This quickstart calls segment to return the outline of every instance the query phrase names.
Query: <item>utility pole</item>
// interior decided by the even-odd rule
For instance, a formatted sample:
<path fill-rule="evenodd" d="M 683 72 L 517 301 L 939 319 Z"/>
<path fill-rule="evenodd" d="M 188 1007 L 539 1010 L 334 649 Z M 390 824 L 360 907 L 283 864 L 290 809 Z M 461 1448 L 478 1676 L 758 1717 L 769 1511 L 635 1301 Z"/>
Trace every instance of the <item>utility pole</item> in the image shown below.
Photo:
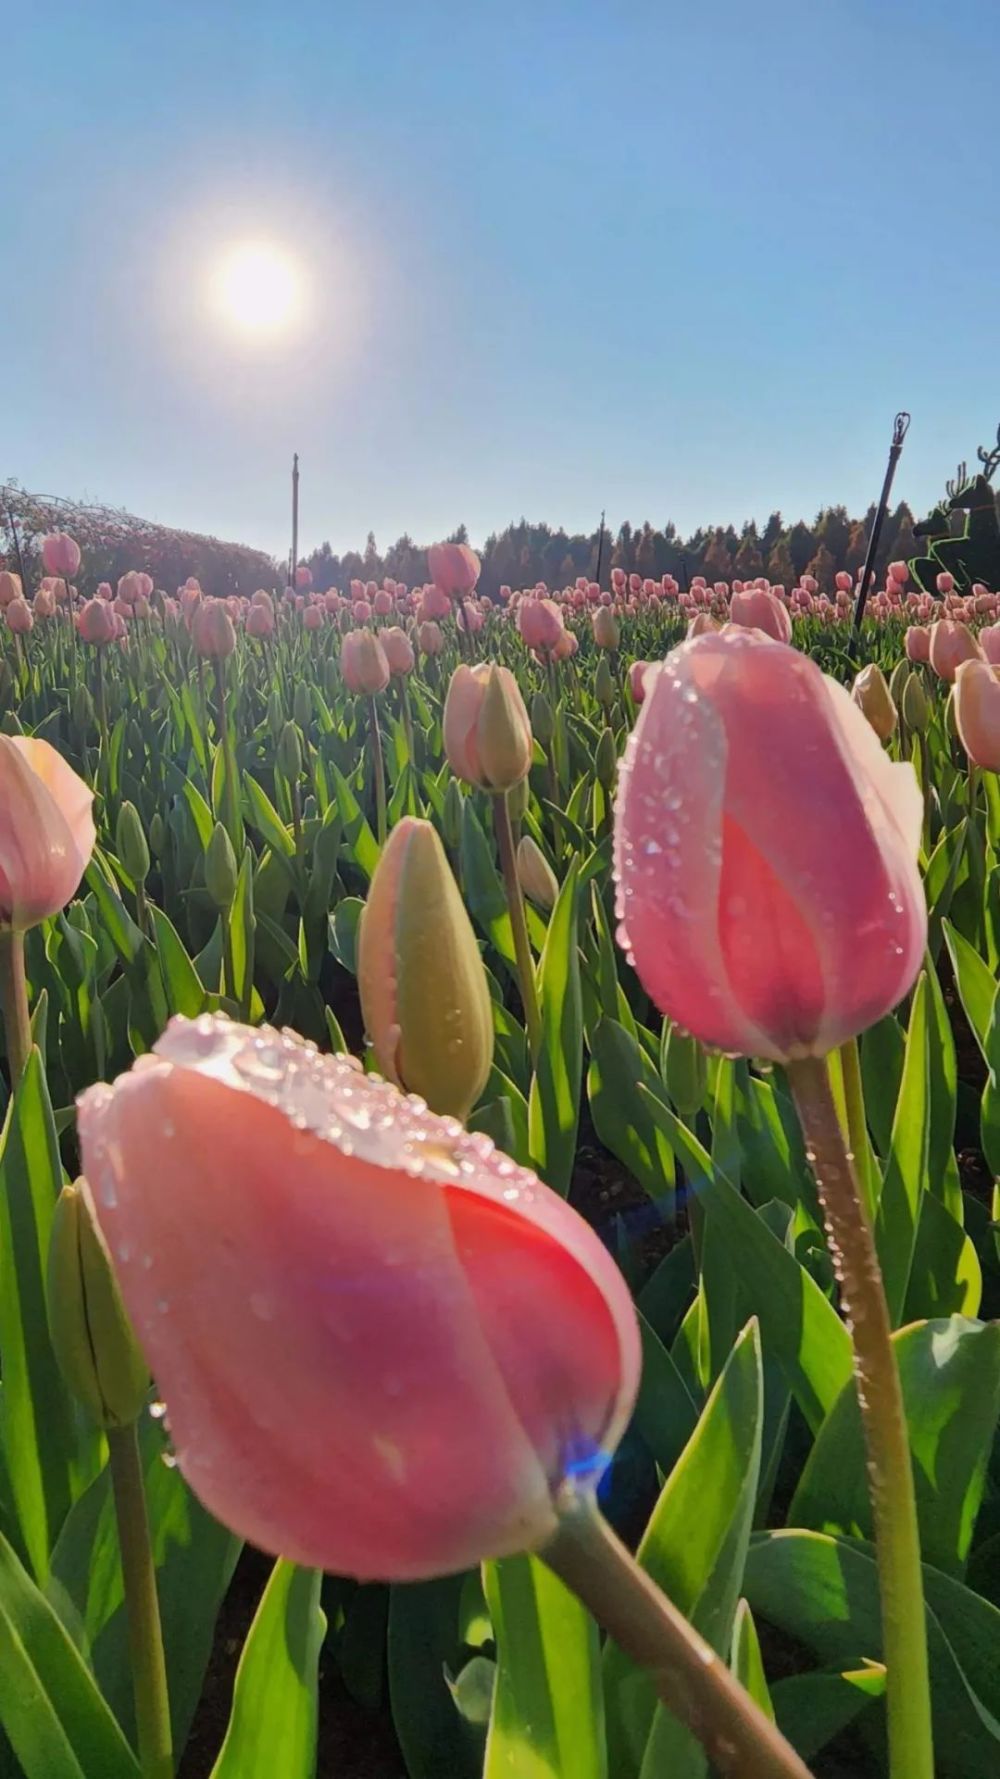
<path fill-rule="evenodd" d="M 299 490 L 299 459 L 297 451 L 293 456 L 292 479 L 292 534 L 289 584 L 295 586 L 296 571 L 298 564 L 298 512 Z"/>
<path fill-rule="evenodd" d="M 595 579 L 597 584 L 600 586 L 603 555 L 603 551 L 605 532 L 605 511 L 602 510 L 600 523 L 599 538 L 597 561 Z"/>
<path fill-rule="evenodd" d="M 910 414 L 902 410 L 895 417 L 885 476 L 868 546 L 855 606 L 851 643 L 852 654 L 856 652 L 860 638 L 860 631 L 868 596 L 873 578 L 876 555 L 890 496 L 896 468 L 910 423 Z"/>

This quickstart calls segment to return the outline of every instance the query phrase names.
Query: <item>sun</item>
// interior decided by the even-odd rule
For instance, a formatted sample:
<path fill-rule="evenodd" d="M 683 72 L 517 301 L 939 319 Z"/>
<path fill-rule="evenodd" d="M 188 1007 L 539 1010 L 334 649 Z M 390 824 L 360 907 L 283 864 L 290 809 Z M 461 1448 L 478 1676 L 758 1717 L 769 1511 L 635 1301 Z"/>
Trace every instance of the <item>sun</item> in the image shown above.
<path fill-rule="evenodd" d="M 238 243 L 226 250 L 214 267 L 211 278 L 211 297 L 217 318 L 230 330 L 247 336 L 262 337 L 288 334 L 301 319 L 305 304 L 305 284 L 302 270 L 291 254 L 276 242 L 256 240 Z"/>

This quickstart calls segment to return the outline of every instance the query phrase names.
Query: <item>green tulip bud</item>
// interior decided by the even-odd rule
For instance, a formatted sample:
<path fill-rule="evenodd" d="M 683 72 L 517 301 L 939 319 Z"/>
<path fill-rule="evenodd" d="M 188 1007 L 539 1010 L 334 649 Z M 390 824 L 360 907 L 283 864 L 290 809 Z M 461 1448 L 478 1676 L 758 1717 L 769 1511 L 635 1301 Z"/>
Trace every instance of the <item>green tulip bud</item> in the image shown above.
<path fill-rule="evenodd" d="M 524 893 L 540 908 L 547 911 L 553 907 L 559 892 L 559 885 L 554 873 L 543 853 L 530 835 L 523 835 L 518 845 L 516 859 L 518 880 Z"/>
<path fill-rule="evenodd" d="M 516 824 L 522 820 L 527 811 L 529 800 L 529 782 L 527 776 L 509 789 L 507 793 L 507 804 L 511 822 Z"/>
<path fill-rule="evenodd" d="M 614 785 L 617 767 L 617 752 L 613 732 L 606 727 L 601 733 L 595 754 L 595 776 L 605 790 L 611 790 Z"/>
<path fill-rule="evenodd" d="M 238 869 L 233 847 L 227 831 L 221 822 L 216 824 L 205 853 L 205 876 L 206 886 L 213 902 L 220 911 L 230 910 L 235 899 L 238 879 Z"/>
<path fill-rule="evenodd" d="M 544 693 L 536 692 L 532 700 L 531 709 L 531 726 L 533 734 L 545 749 L 551 744 L 554 731 L 553 715 L 549 701 Z"/>
<path fill-rule="evenodd" d="M 311 688 L 305 680 L 299 680 L 296 685 L 293 700 L 293 716 L 295 722 L 305 735 L 309 732 L 314 712 L 312 692 Z"/>
<path fill-rule="evenodd" d="M 902 694 L 911 670 L 911 664 L 905 656 L 895 665 L 888 683 L 889 692 L 893 702 L 897 709 L 901 708 Z"/>
<path fill-rule="evenodd" d="M 693 1116 L 703 1105 L 707 1088 L 707 1060 L 705 1051 L 699 1040 L 675 1026 L 669 1026 L 665 1031 L 662 1049 L 662 1073 L 668 1096 L 682 1116 Z"/>
<path fill-rule="evenodd" d="M 149 1372 L 128 1321 L 106 1249 L 92 1217 L 82 1182 L 63 1188 L 55 1209 L 49 1249 L 47 1283 L 48 1317 L 53 1349 L 66 1386 L 99 1426 L 108 1429 L 131 1425 L 141 1412 L 149 1386 Z"/>
<path fill-rule="evenodd" d="M 281 696 L 276 686 L 269 695 L 267 706 L 267 721 L 270 732 L 274 741 L 277 742 L 281 735 L 285 722 L 285 716 Z"/>
<path fill-rule="evenodd" d="M 323 682 L 327 703 L 336 704 L 341 695 L 341 683 L 338 662 L 331 657 L 324 662 L 323 671 Z"/>
<path fill-rule="evenodd" d="M 295 784 L 299 780 L 302 770 L 302 747 L 298 728 L 293 722 L 286 722 L 281 732 L 278 748 L 278 763 L 283 774 L 290 784 Z"/>
<path fill-rule="evenodd" d="M 126 801 L 121 805 L 116 826 L 116 848 L 119 861 L 134 884 L 144 884 L 150 867 L 150 851 L 139 815 L 132 802 Z"/>
<path fill-rule="evenodd" d="M 372 878 L 358 936 L 357 971 L 362 1013 L 380 1071 L 399 1086 L 422 1096 L 433 1111 L 465 1120 L 486 1084 L 493 1057 L 492 1001 L 475 934 L 437 832 L 429 822 L 406 817 L 391 831 Z"/>
<path fill-rule="evenodd" d="M 927 730 L 930 721 L 931 707 L 919 672 L 911 671 L 904 685 L 902 696 L 902 712 L 904 720 L 911 733 L 922 734 Z"/>
<path fill-rule="evenodd" d="M 71 705 L 71 715 L 73 724 L 79 733 L 86 734 L 94 725 L 94 709 L 93 700 L 87 686 L 80 683 L 74 692 Z"/>
<path fill-rule="evenodd" d="M 615 695 L 615 685 L 607 654 L 602 654 L 599 660 L 595 674 L 594 689 L 598 702 L 607 710 L 612 705 Z"/>
<path fill-rule="evenodd" d="M 168 831 L 159 811 L 155 811 L 150 821 L 149 838 L 149 843 L 151 851 L 156 858 L 162 858 L 168 839 Z"/>
<path fill-rule="evenodd" d="M 444 835 L 447 845 L 456 851 L 459 847 L 462 833 L 465 796 L 461 786 L 457 780 L 452 778 L 449 783 L 445 797 L 442 823 Z"/>

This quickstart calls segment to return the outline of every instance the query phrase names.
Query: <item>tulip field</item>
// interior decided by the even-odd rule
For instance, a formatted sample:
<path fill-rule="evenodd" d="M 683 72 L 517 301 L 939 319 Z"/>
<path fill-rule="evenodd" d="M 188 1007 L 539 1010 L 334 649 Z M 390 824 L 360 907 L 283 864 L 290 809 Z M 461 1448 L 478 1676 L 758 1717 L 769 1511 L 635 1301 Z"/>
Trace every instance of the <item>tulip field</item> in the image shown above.
<path fill-rule="evenodd" d="M 434 546 L 425 586 L 296 583 L 218 599 L 195 582 L 164 591 L 140 570 L 98 586 L 72 537 L 55 533 L 0 577 L 0 1011 L 5 1049 L 0 1157 L 0 1779 L 808 1779 L 983 1779 L 1000 1768 L 1000 691 L 997 593 L 942 571 L 932 593 L 894 562 L 856 630 L 851 576 L 826 589 L 627 578 L 476 594 L 478 561 L 467 545 Z"/>

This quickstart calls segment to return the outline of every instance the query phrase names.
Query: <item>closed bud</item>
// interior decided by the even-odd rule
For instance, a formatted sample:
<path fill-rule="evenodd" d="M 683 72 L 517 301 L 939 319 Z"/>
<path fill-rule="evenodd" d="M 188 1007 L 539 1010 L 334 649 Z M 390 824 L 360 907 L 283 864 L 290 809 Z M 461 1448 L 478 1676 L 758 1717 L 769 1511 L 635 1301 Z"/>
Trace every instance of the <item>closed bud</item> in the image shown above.
<path fill-rule="evenodd" d="M 162 858 L 167 840 L 167 828 L 159 811 L 155 811 L 150 821 L 149 838 L 150 848 L 154 856 L 158 859 Z"/>
<path fill-rule="evenodd" d="M 887 741 L 894 733 L 898 723 L 897 711 L 884 676 L 880 668 L 874 662 L 861 669 L 855 678 L 852 689 L 852 697 L 881 741 Z"/>
<path fill-rule="evenodd" d="M 299 731 L 295 723 L 286 722 L 282 730 L 278 747 L 278 764 L 286 779 L 293 784 L 298 781 L 302 770 L 302 751 Z"/>
<path fill-rule="evenodd" d="M 901 708 L 904 720 L 911 733 L 920 734 L 925 733 L 929 725 L 931 711 L 928 697 L 919 673 L 911 671 L 903 689 Z"/>
<path fill-rule="evenodd" d="M 99 1426 L 108 1429 L 131 1425 L 141 1412 L 149 1386 L 149 1372 L 129 1324 L 104 1244 L 92 1218 L 84 1181 L 62 1189 L 53 1218 L 48 1259 L 47 1293 L 49 1325 L 53 1349 L 66 1386 Z"/>
<path fill-rule="evenodd" d="M 531 725 L 533 734 L 544 748 L 548 748 L 552 742 L 554 725 L 551 706 L 545 694 L 537 691 L 532 699 L 531 710 Z"/>
<path fill-rule="evenodd" d="M 614 701 L 615 691 L 614 681 L 607 654 L 602 654 L 599 660 L 595 676 L 594 686 L 595 694 L 599 703 L 607 710 Z"/>
<path fill-rule="evenodd" d="M 493 791 L 506 791 L 527 775 L 532 759 L 532 737 L 527 713 L 514 677 L 508 669 L 485 663 L 474 668 L 460 665 L 452 676 L 446 700 L 443 721 L 445 748 L 452 771 L 466 782 Z"/>
<path fill-rule="evenodd" d="M 493 1054 L 492 1000 L 474 932 L 436 830 L 426 821 L 406 817 L 391 831 L 372 878 L 358 938 L 358 984 L 366 1029 L 381 1073 L 398 1085 L 421 1096 L 433 1111 L 466 1119 L 488 1078 Z"/>
<path fill-rule="evenodd" d="M 221 822 L 216 824 L 205 853 L 205 879 L 208 892 L 215 906 L 221 911 L 229 911 L 235 899 L 238 877 L 238 870 L 234 850 L 227 831 Z"/>
<path fill-rule="evenodd" d="M 332 657 L 328 657 L 323 663 L 323 686 L 328 704 L 336 703 L 340 695 L 340 678 L 337 661 Z"/>
<path fill-rule="evenodd" d="M 619 647 L 620 634 L 618 622 L 610 607 L 601 605 L 593 612 L 592 623 L 594 640 L 599 648 L 615 650 Z"/>
<path fill-rule="evenodd" d="M 613 732 L 605 727 L 600 736 L 595 755 L 595 777 L 605 790 L 610 790 L 614 785 L 617 767 L 617 754 Z"/>
<path fill-rule="evenodd" d="M 267 723 L 273 740 L 277 743 L 281 735 L 285 721 L 285 715 L 280 693 L 275 686 L 269 695 L 267 707 Z"/>
<path fill-rule="evenodd" d="M 339 857 L 341 838 L 341 822 L 335 810 L 331 810 L 330 814 L 320 827 L 316 835 L 314 846 L 314 861 L 318 872 L 331 877 L 336 869 Z"/>
<path fill-rule="evenodd" d="M 293 714 L 295 722 L 305 735 L 309 732 L 313 716 L 313 700 L 311 687 L 306 681 L 301 680 L 296 684 L 293 702 Z"/>
<path fill-rule="evenodd" d="M 81 682 L 76 688 L 72 696 L 71 712 L 73 723 L 77 730 L 84 734 L 94 725 L 94 705 L 89 689 Z"/>
<path fill-rule="evenodd" d="M 665 1029 L 662 1050 L 662 1074 L 669 1098 L 682 1116 L 693 1116 L 703 1105 L 707 1088 L 707 1060 L 705 1051 L 699 1040 L 675 1025 L 667 1025 Z"/>
<path fill-rule="evenodd" d="M 121 806 L 116 826 L 116 846 L 118 859 L 135 885 L 144 883 L 150 868 L 150 852 L 140 817 L 134 805 L 127 800 Z"/>
<path fill-rule="evenodd" d="M 553 907 L 559 891 L 559 885 L 554 873 L 543 853 L 530 835 L 523 835 L 518 845 L 516 859 L 518 880 L 525 895 L 540 908 L 547 911 Z"/>
<path fill-rule="evenodd" d="M 216 660 L 223 659 L 235 652 L 236 638 L 233 623 L 226 606 L 221 600 L 203 600 L 195 607 L 191 622 L 191 634 L 196 648 L 201 655 Z"/>
<path fill-rule="evenodd" d="M 888 684 L 889 694 L 897 710 L 901 709 L 902 696 L 906 683 L 911 671 L 911 663 L 903 656 L 892 671 Z"/>

